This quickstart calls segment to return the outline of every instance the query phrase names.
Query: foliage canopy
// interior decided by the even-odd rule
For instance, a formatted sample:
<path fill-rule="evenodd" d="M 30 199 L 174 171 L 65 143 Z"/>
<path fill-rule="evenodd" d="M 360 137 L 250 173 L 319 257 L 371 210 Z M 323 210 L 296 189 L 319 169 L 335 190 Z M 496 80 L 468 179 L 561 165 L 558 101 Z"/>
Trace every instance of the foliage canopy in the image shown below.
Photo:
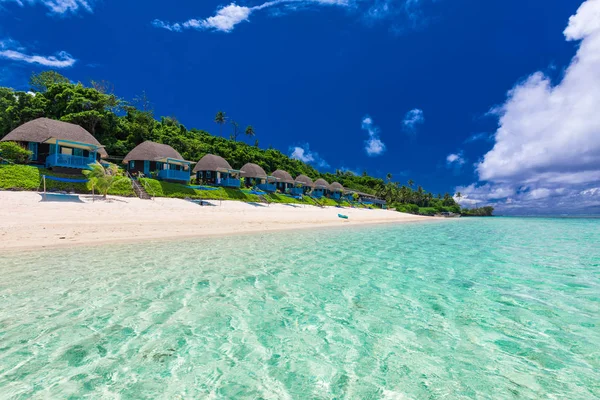
<path fill-rule="evenodd" d="M 322 178 L 331 183 L 336 181 L 349 189 L 380 196 L 386 200 L 390 206 L 415 212 L 422 208 L 429 214 L 433 208 L 438 212 L 444 211 L 459 212 L 460 208 L 449 193 L 435 196 L 419 186 L 414 190 L 414 181 L 408 180 L 404 185 L 393 181 L 389 173 L 385 179 L 371 177 L 365 171 L 361 176 L 339 170 L 334 173 L 321 173 L 310 165 L 292 158 L 273 148 L 260 149 L 256 140 L 254 147 L 236 139 L 241 132 L 238 123 L 229 119 L 223 111 L 216 112 L 214 121 L 222 133 L 217 137 L 203 130 L 187 128 L 173 117 L 162 117 L 158 120 L 154 118 L 151 104 L 145 93 L 134 101 L 140 108 L 112 94 L 112 90 L 106 90 L 106 84 L 87 87 L 80 83 L 73 83 L 58 73 L 48 71 L 32 76 L 31 85 L 37 92 L 33 93 L 20 92 L 0 86 L 0 139 L 19 125 L 42 116 L 77 124 L 85 128 L 103 144 L 114 162 L 118 163 L 131 149 L 146 140 L 167 144 L 175 148 L 186 160 L 198 160 L 206 154 L 210 153 L 222 156 L 237 170 L 249 162 L 256 163 L 269 173 L 279 169 L 287 170 L 293 177 L 303 174 L 314 179 Z M 223 138 L 222 131 L 226 124 L 231 125 L 233 141 Z M 253 126 L 249 125 L 243 132 L 250 139 L 257 134 Z M 405 207 L 401 205 L 413 205 L 417 207 Z"/>

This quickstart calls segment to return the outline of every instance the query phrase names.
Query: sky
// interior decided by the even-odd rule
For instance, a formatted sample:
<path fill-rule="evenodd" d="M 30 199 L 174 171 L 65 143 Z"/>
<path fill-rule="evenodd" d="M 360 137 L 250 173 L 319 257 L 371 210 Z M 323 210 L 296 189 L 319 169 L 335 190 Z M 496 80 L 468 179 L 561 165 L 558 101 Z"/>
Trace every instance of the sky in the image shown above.
<path fill-rule="evenodd" d="M 458 201 L 465 206 L 493 205 L 499 214 L 600 214 L 600 0 L 374 0 L 348 0 L 198 1 L 180 0 L 164 1 L 102 0 L 0 0 L 0 85 L 27 91 L 29 74 L 53 68 L 74 81 L 107 80 L 114 85 L 115 95 L 130 100 L 145 91 L 158 116 L 175 116 L 184 126 L 220 133 L 213 117 L 220 109 L 242 126 L 253 125 L 261 147 L 271 146 L 322 171 L 344 170 L 384 177 L 389 173 L 403 185 L 410 179 L 433 193 L 462 193 Z"/>

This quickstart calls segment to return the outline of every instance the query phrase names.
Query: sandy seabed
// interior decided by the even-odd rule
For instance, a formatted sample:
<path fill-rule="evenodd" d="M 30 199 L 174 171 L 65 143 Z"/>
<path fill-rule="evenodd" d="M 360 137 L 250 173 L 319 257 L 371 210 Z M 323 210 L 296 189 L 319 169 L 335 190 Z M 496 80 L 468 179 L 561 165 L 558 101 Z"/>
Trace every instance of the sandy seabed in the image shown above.
<path fill-rule="evenodd" d="M 140 241 L 156 239 L 174 239 L 188 237 L 313 228 L 320 227 L 350 226 L 364 224 L 417 222 L 434 220 L 434 218 L 401 213 L 393 211 L 329 207 L 319 208 L 315 206 L 247 203 L 232 201 L 207 201 L 204 206 L 180 199 L 157 198 L 149 200 L 111 196 L 106 200 L 85 195 L 74 198 L 57 196 L 63 201 L 43 200 L 42 195 L 32 192 L 16 192 L 0 191 L 0 250 L 23 250 L 40 248 Z M 347 221 L 338 217 L 338 213 L 349 216 Z"/>

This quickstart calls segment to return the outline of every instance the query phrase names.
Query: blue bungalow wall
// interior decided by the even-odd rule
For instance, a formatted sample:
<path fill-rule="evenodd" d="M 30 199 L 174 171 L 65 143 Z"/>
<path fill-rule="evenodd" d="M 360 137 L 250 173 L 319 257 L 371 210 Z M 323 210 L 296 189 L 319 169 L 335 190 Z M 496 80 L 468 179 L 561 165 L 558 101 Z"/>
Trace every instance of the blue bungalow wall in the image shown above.
<path fill-rule="evenodd" d="M 89 164 L 94 163 L 100 159 L 96 146 L 82 143 L 66 141 L 59 141 L 58 144 L 54 144 L 33 142 L 16 142 L 22 147 L 32 152 L 30 164 L 39 165 L 52 169 L 57 168 L 64 172 L 78 172 L 82 169 L 87 169 Z M 90 146 L 90 149 L 82 149 L 81 146 Z"/>
<path fill-rule="evenodd" d="M 292 184 L 285 182 L 276 182 L 275 187 L 276 185 L 276 190 L 278 190 L 283 193 L 289 193 L 293 194 L 292 191 L 293 188 L 294 190 L 293 184 Z M 297 193 L 300 194 L 302 193 Z"/>
<path fill-rule="evenodd" d="M 320 188 L 314 188 L 312 192 L 312 197 L 318 198 L 322 198 L 326 193 L 326 189 Z"/>
<path fill-rule="evenodd" d="M 244 186 L 248 188 L 252 187 L 256 187 L 259 189 L 269 193 L 274 193 L 277 189 L 276 183 L 271 183 L 267 182 L 267 179 L 263 178 L 256 178 L 244 177 Z"/>
<path fill-rule="evenodd" d="M 241 181 L 230 173 L 213 171 L 197 171 L 196 174 L 196 179 L 198 183 L 202 183 L 207 185 L 223 187 L 238 188 L 240 187 Z"/>
<path fill-rule="evenodd" d="M 155 173 L 157 179 L 184 182 L 188 182 L 190 179 L 190 169 L 185 170 L 182 165 L 166 163 L 156 161 L 142 160 L 130 160 L 127 166 L 128 171 L 133 174 L 140 172 L 149 177 L 154 173 Z"/>
<path fill-rule="evenodd" d="M 330 198 L 334 199 L 335 200 L 340 200 L 342 196 L 342 192 L 338 191 L 334 191 L 330 193 Z"/>

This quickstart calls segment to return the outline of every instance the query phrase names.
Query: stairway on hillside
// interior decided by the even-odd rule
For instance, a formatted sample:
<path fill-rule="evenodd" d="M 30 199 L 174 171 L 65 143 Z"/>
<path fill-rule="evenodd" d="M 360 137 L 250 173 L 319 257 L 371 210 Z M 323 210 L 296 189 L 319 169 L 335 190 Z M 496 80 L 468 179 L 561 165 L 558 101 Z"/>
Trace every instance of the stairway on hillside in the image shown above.
<path fill-rule="evenodd" d="M 142 186 L 138 180 L 132 179 L 131 178 L 132 186 L 134 192 L 138 198 L 151 200 L 152 198 L 147 192 L 143 186 Z"/>
<path fill-rule="evenodd" d="M 317 207 L 324 208 L 324 206 L 315 198 L 311 196 L 305 196 L 311 199 L 315 204 Z"/>
<path fill-rule="evenodd" d="M 270 201 L 263 195 L 258 195 L 259 198 L 261 202 L 266 203 L 269 205 L 270 205 Z"/>

